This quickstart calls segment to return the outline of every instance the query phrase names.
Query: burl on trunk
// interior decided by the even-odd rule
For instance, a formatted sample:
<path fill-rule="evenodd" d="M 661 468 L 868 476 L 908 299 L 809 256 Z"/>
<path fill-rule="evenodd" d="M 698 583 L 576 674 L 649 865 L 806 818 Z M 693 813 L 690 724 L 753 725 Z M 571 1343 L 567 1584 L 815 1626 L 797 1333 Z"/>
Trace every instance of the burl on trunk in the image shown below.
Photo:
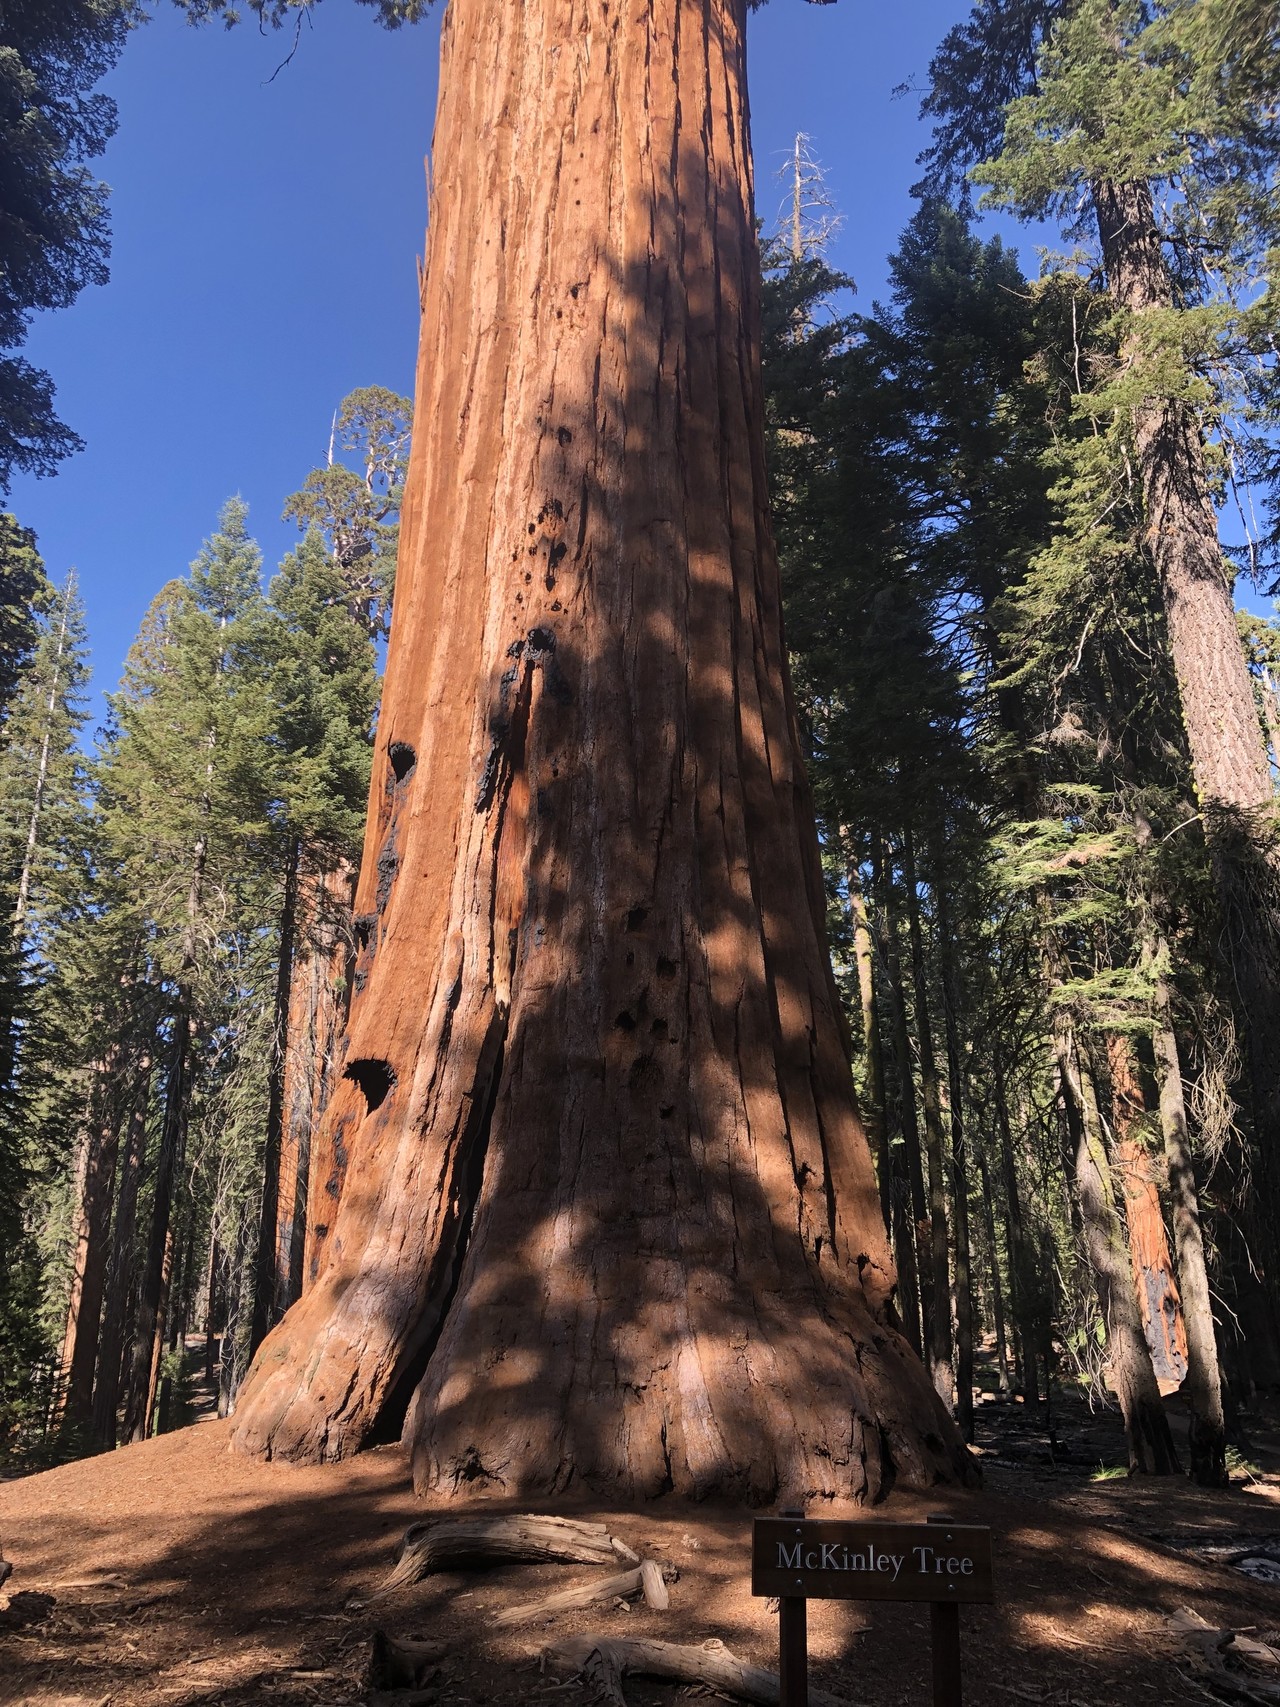
<path fill-rule="evenodd" d="M 413 452 L 357 920 L 360 951 L 342 1082 L 326 1117 L 332 1217 L 314 1283 L 261 1347 L 236 1416 L 242 1448 L 293 1459 L 335 1458 L 403 1425 L 419 1490 L 558 1491 L 578 1481 L 613 1494 L 880 1495 L 896 1474 L 918 1484 L 969 1473 L 958 1435 L 895 1324 L 892 1270 L 868 1148 L 855 1110 L 822 931 L 823 889 L 787 677 L 763 463 L 757 293 L 740 0 L 452 0 L 445 23 Z"/>

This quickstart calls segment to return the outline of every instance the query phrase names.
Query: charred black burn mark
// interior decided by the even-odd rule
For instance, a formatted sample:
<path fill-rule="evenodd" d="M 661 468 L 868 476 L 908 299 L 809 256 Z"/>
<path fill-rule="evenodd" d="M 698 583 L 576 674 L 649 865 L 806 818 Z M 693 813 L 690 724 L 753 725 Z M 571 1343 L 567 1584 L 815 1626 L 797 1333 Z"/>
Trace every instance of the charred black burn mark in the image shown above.
<path fill-rule="evenodd" d="M 651 1034 L 655 1039 L 665 1040 L 668 1035 L 668 1026 L 667 1021 L 663 1018 L 659 1017 L 653 1021 L 650 1028 Z"/>
<path fill-rule="evenodd" d="M 484 812 L 493 804 L 505 765 L 517 770 L 523 761 L 523 751 L 530 705 L 531 670 L 541 669 L 546 692 L 557 705 L 572 703 L 572 691 L 556 661 L 557 636 L 551 626 L 541 625 L 533 627 L 524 639 L 513 641 L 506 651 L 512 663 L 500 678 L 496 703 L 491 706 L 489 721 L 490 744 L 478 786 L 475 811 Z M 559 774 L 553 766 L 552 776 Z"/>
<path fill-rule="evenodd" d="M 404 783 L 416 766 L 416 753 L 413 747 L 403 742 L 393 741 L 388 748 L 389 763 L 397 786 Z"/>
<path fill-rule="evenodd" d="M 492 803 L 495 795 L 501 759 L 501 744 L 506 732 L 495 731 L 491 724 L 491 745 L 487 755 L 478 790 L 475 811 L 480 812 L 487 810 Z"/>
<path fill-rule="evenodd" d="M 568 428 L 561 426 L 557 431 L 557 440 L 562 447 L 565 447 L 572 443 L 573 434 Z"/>
<path fill-rule="evenodd" d="M 371 1113 L 380 1107 L 396 1083 L 396 1076 L 388 1061 L 374 1058 L 361 1058 L 349 1063 L 344 1072 L 344 1077 L 354 1082 L 365 1097 L 367 1113 Z"/>
<path fill-rule="evenodd" d="M 664 956 L 659 955 L 656 965 L 657 976 L 666 979 L 674 978 L 678 970 L 676 962 Z"/>
<path fill-rule="evenodd" d="M 636 1020 L 632 1014 L 624 1010 L 615 1017 L 613 1024 L 615 1028 L 627 1033 L 633 1032 L 636 1028 Z"/>
<path fill-rule="evenodd" d="M 378 876 L 375 904 L 378 916 L 384 912 L 389 901 L 392 889 L 400 867 L 400 858 L 396 845 L 394 828 L 378 857 L 376 869 Z"/>
<path fill-rule="evenodd" d="M 554 630 L 547 626 L 539 626 L 530 630 L 528 637 L 529 661 L 542 669 L 545 686 L 554 703 L 563 707 L 573 702 L 573 693 L 556 660 L 556 636 Z"/>
<path fill-rule="evenodd" d="M 649 908 L 645 906 L 635 906 L 628 912 L 625 927 L 628 932 L 638 931 L 642 928 L 648 916 Z"/>
<path fill-rule="evenodd" d="M 554 817 L 555 809 L 553 796 L 551 791 L 545 787 L 539 787 L 536 796 L 536 807 L 539 817 L 548 819 Z"/>
<path fill-rule="evenodd" d="M 675 1112 L 675 1104 L 666 1103 L 659 1106 L 660 1119 L 667 1120 L 672 1118 Z"/>
<path fill-rule="evenodd" d="M 552 497 L 547 499 L 537 518 L 538 525 L 545 525 L 550 519 L 562 523 L 565 518 L 565 511 L 562 501 L 558 498 Z M 559 432 L 564 433 L 568 430 L 561 428 Z"/>
<path fill-rule="evenodd" d="M 373 941 L 375 928 L 377 924 L 377 913 L 366 913 L 355 916 L 353 923 L 353 932 L 357 950 L 363 952 L 369 949 Z"/>
<path fill-rule="evenodd" d="M 562 541 L 557 541 L 551 545 L 548 556 L 549 570 L 553 572 L 568 553 L 568 545 Z"/>
<path fill-rule="evenodd" d="M 650 1096 L 660 1082 L 660 1076 L 651 1054 L 645 1053 L 638 1056 L 632 1063 L 628 1073 L 628 1091 L 634 1096 Z"/>

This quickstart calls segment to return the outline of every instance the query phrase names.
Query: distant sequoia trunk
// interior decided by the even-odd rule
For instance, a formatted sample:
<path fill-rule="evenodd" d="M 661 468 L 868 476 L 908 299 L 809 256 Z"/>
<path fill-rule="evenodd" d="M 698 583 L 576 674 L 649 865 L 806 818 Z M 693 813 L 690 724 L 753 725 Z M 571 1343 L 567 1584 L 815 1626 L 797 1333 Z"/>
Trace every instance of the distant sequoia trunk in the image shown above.
<path fill-rule="evenodd" d="M 333 1459 L 403 1429 L 419 1491 L 552 1493 L 577 1482 L 614 1495 L 881 1496 L 896 1476 L 918 1485 L 972 1474 L 954 1426 L 896 1325 L 893 1274 L 868 1147 L 855 1110 L 822 932 L 823 888 L 786 674 L 776 562 L 767 518 L 741 0 L 452 0 L 445 23 L 413 454 L 356 924 L 359 949 L 343 1071 L 314 1149 L 335 1214 L 315 1253 L 317 1276 L 261 1348 L 242 1392 L 234 1436 L 243 1450 L 297 1460 Z"/>

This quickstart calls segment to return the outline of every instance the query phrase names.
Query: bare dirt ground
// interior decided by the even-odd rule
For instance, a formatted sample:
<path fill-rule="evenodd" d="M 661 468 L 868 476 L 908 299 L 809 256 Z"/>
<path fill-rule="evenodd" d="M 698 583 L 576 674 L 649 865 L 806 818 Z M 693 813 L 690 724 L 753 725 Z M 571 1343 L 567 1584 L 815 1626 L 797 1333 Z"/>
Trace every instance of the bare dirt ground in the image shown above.
<path fill-rule="evenodd" d="M 213 1420 L 122 1451 L 0 1484 L 0 1546 L 14 1566 L 8 1613 L 0 1590 L 0 1704 L 58 1707 L 329 1707 L 368 1700 L 367 1666 L 374 1630 L 449 1644 L 432 1686 L 441 1707 L 517 1702 L 580 1707 L 591 1691 L 539 1666 L 547 1642 L 584 1631 L 694 1643 L 718 1636 L 740 1658 L 776 1670 L 777 1614 L 749 1593 L 750 1512 L 666 1503 L 609 1511 L 587 1501 L 558 1503 L 558 1513 L 600 1519 L 641 1554 L 678 1568 L 668 1612 L 608 1603 L 509 1629 L 493 1626 L 495 1612 L 590 1578 L 592 1566 L 522 1565 L 438 1575 L 368 1604 L 404 1528 L 424 1516 L 398 1448 L 381 1448 L 338 1466 L 303 1470 L 248 1461 L 227 1451 L 227 1425 Z M 980 1428 L 987 1485 L 978 1493 L 897 1494 L 874 1515 L 888 1521 L 918 1521 L 935 1510 L 993 1529 L 997 1604 L 963 1612 L 966 1703 L 1106 1707 L 1116 1704 L 1280 1701 L 1280 1668 L 1262 1654 L 1234 1686 L 1171 1633 L 1168 1620 L 1189 1607 L 1214 1626 L 1280 1644 L 1280 1587 L 1252 1580 L 1226 1561 L 1248 1550 L 1280 1552 L 1280 1476 L 1271 1472 L 1211 1494 L 1179 1480 L 1090 1480 L 1099 1459 L 1117 1459 L 1117 1424 L 1060 1404 L 1051 1435 L 1016 1406 L 986 1405 Z M 811 1682 L 863 1707 L 903 1707 L 928 1701 L 928 1608 L 810 1602 Z M 653 1707 L 709 1691 L 628 1678 L 628 1702 Z M 486 1500 L 486 1511 L 523 1509 Z"/>

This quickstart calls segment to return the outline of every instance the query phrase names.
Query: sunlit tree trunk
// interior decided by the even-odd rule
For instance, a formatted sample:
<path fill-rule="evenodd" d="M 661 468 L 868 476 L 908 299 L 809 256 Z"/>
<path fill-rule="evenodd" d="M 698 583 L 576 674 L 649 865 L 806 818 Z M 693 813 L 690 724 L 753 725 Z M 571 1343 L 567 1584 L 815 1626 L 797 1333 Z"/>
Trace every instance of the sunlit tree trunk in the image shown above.
<path fill-rule="evenodd" d="M 345 861 L 334 870 L 306 874 L 303 885 L 304 941 L 300 964 L 292 978 L 284 1079 L 284 1123 L 280 1173 L 276 1265 L 276 1305 L 280 1314 L 297 1299 L 318 1270 L 320 1252 L 332 1221 L 330 1186 L 337 1158 L 321 1146 L 325 1133 L 322 1122 L 338 1073 L 337 1053 L 349 1008 L 353 970 L 352 911 L 356 871 Z"/>
<path fill-rule="evenodd" d="M 952 1351 L 952 1320 L 947 1218 L 946 1163 L 940 1086 L 934 1045 L 913 839 L 909 829 L 904 836 L 904 873 L 915 1017 L 926 1141 L 928 1206 L 928 1256 L 930 1269 L 932 1305 L 927 1314 L 927 1361 L 936 1389 L 949 1409 L 954 1403 L 955 1378 Z"/>
<path fill-rule="evenodd" d="M 1222 943 L 1231 974 L 1253 1092 L 1256 1138 L 1273 1219 L 1280 1211 L 1280 862 L 1272 772 L 1235 617 L 1232 571 L 1222 550 L 1200 426 L 1193 406 L 1182 396 L 1160 394 L 1158 368 L 1150 392 L 1133 411 L 1134 444 L 1143 488 L 1147 548 L 1158 575 L 1197 796 L 1203 814 L 1222 910 Z M 1149 328 L 1174 306 L 1174 291 L 1147 183 L 1102 181 L 1093 190 L 1109 292 L 1131 318 L 1124 353 L 1135 375 L 1150 373 Z"/>
<path fill-rule="evenodd" d="M 121 1070 L 123 1052 L 118 1043 L 95 1065 L 77 1184 L 72 1279 L 65 1329 L 62 1366 L 65 1383 L 63 1420 L 66 1427 L 76 1431 L 89 1425 L 109 1249 L 109 1238 L 121 1115 L 116 1101 L 116 1079 Z"/>
<path fill-rule="evenodd" d="M 1131 1264 L 1145 1332 L 1157 1379 L 1181 1384 L 1187 1369 L 1187 1338 L 1181 1301 L 1158 1191 L 1156 1165 L 1142 1134 L 1147 1111 L 1130 1038 L 1112 1033 L 1106 1043 L 1114 1140 L 1114 1170 L 1124 1207 Z"/>
<path fill-rule="evenodd" d="M 1073 1151 L 1074 1180 L 1085 1249 L 1107 1331 L 1108 1372 L 1123 1414 L 1131 1470 L 1160 1474 L 1176 1473 L 1178 1464 L 1168 1420 L 1164 1412 L 1141 1317 L 1124 1231 L 1116 1208 L 1110 1158 L 1102 1128 L 1095 1088 L 1068 1021 L 1060 1014 L 1055 1023 L 1054 1044 Z"/>
<path fill-rule="evenodd" d="M 445 22 L 413 454 L 358 909 L 365 926 L 344 1067 L 325 1125 L 346 1160 L 318 1277 L 263 1344 L 241 1394 L 234 1437 L 242 1449 L 296 1459 L 336 1458 L 402 1422 L 420 1491 L 607 1489 L 616 1494 L 881 1495 L 895 1476 L 915 1483 L 967 1473 L 959 1436 L 893 1321 L 893 1276 L 870 1155 L 856 1112 L 822 932 L 825 898 L 786 674 L 776 562 L 768 528 L 741 0 L 452 0 Z"/>
<path fill-rule="evenodd" d="M 1219 1358 L 1197 1188 L 1188 1128 L 1178 1046 L 1173 1029 L 1169 996 L 1163 976 L 1156 977 L 1156 1025 L 1153 1042 L 1161 1128 L 1173 1216 L 1174 1236 L 1186 1328 L 1188 1373 L 1185 1390 L 1190 1412 L 1189 1450 L 1191 1475 L 1204 1486 L 1227 1486 L 1226 1429 Z"/>

